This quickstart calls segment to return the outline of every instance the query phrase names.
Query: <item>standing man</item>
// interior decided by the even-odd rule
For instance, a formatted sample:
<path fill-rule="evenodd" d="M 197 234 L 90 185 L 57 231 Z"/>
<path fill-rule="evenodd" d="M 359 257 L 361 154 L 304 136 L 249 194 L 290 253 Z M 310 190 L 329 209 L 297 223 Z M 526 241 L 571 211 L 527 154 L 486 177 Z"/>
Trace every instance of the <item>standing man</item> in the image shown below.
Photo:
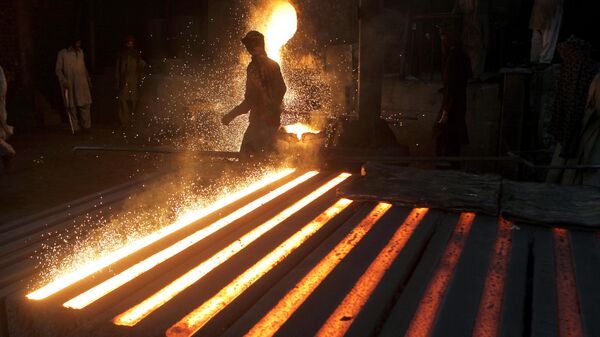
<path fill-rule="evenodd" d="M 468 136 L 465 118 L 467 105 L 467 86 L 468 80 L 471 76 L 471 65 L 469 59 L 463 50 L 458 36 L 453 29 L 444 28 L 440 30 L 440 35 L 442 47 L 442 53 L 443 101 L 434 129 L 436 138 L 436 154 L 439 156 L 460 156 L 460 151 L 462 146 L 468 144 Z"/>
<path fill-rule="evenodd" d="M 92 103 L 92 99 L 90 91 L 91 84 L 91 80 L 86 67 L 84 58 L 84 54 L 81 48 L 81 39 L 77 38 L 73 38 L 69 47 L 60 51 L 58 54 L 55 71 L 61 86 L 62 94 L 65 106 L 67 110 L 70 124 L 73 132 L 77 132 L 82 127 L 84 132 L 88 132 L 91 127 L 91 115 L 90 108 Z M 79 111 L 81 123 L 77 117 Z"/>
<path fill-rule="evenodd" d="M 16 154 L 14 148 L 9 144 L 5 141 L 13 134 L 13 127 L 7 124 L 6 98 L 7 88 L 7 79 L 3 69 L 0 65 L 0 156 L 2 160 L 5 169 L 10 166 L 10 163 L 15 154 Z"/>
<path fill-rule="evenodd" d="M 119 113 L 119 119 L 123 128 L 131 127 L 133 123 L 132 117 L 135 113 L 137 104 L 139 97 L 139 89 L 141 82 L 141 77 L 145 64 L 141 57 L 140 52 L 135 47 L 135 39 L 132 35 L 125 38 L 124 50 L 118 56 L 116 64 L 116 86 L 118 91 Z"/>
<path fill-rule="evenodd" d="M 250 112 L 249 125 L 244 135 L 240 151 L 243 160 L 253 157 L 260 157 L 272 153 L 275 149 L 276 136 L 280 123 L 283 98 L 286 91 L 286 86 L 279 65 L 267 56 L 265 49 L 264 35 L 256 31 L 250 31 L 241 41 L 252 56 L 252 60 L 247 69 L 247 77 L 245 94 L 243 102 L 222 118 L 222 124 L 227 125 L 238 116 Z"/>

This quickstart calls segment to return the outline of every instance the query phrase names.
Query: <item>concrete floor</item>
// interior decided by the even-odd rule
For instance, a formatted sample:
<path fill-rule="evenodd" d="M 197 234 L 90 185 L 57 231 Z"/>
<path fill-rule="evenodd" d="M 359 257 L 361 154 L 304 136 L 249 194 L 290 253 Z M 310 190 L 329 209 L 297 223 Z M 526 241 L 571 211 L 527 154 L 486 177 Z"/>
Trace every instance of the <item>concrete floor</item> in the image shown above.
<path fill-rule="evenodd" d="M 141 143 L 141 141 L 112 128 L 100 126 L 94 126 L 90 135 L 82 135 L 72 136 L 66 128 L 47 129 L 26 134 L 17 134 L 9 141 L 18 153 L 10 170 L 0 169 L 0 224 L 35 213 L 128 181 L 144 174 L 151 173 L 165 165 L 165 158 L 161 155 L 154 155 L 119 153 L 98 153 L 76 154 L 71 149 L 77 145 L 128 145 Z"/>

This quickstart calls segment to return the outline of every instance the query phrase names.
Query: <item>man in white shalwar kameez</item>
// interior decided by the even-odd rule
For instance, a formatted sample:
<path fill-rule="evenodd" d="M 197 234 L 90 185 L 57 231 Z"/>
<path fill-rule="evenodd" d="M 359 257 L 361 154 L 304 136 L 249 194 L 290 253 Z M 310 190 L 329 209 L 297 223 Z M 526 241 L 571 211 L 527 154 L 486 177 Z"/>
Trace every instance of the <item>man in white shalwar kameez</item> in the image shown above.
<path fill-rule="evenodd" d="M 90 108 L 92 103 L 92 99 L 90 90 L 91 82 L 85 63 L 84 54 L 81 48 L 81 40 L 75 39 L 70 47 L 62 50 L 58 53 L 56 65 L 56 72 L 61 86 L 63 99 L 66 108 L 69 115 L 71 126 L 75 132 L 79 130 L 81 126 L 86 131 L 91 128 L 91 117 Z M 80 116 L 81 122 L 79 122 L 78 115 L 78 111 Z"/>

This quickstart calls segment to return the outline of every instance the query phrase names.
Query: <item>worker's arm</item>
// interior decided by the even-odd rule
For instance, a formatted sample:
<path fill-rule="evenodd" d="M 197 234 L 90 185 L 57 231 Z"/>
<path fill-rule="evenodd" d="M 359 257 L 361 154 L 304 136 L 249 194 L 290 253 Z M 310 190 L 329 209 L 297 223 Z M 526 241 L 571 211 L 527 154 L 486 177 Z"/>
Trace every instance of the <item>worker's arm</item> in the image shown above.
<path fill-rule="evenodd" d="M 7 90 L 7 80 L 4 72 L 2 67 L 0 67 L 0 96 L 2 96 L 6 94 Z"/>
<path fill-rule="evenodd" d="M 83 63 L 86 75 L 89 88 L 90 89 L 92 89 L 92 80 L 90 75 L 89 74 L 86 63 L 85 62 L 85 56 L 82 50 L 82 57 L 84 62 Z"/>
<path fill-rule="evenodd" d="M 244 101 L 233 109 L 228 113 L 222 117 L 222 120 L 221 120 L 224 125 L 227 125 L 237 117 L 244 114 L 248 113 L 250 110 L 250 106 L 247 101 L 248 100 L 244 100 Z"/>
<path fill-rule="evenodd" d="M 58 53 L 57 58 L 57 60 L 55 68 L 55 72 L 58 78 L 60 83 L 63 88 L 68 88 L 68 85 L 66 77 L 64 73 L 64 50 L 62 50 Z"/>
<path fill-rule="evenodd" d="M 251 110 L 252 102 L 254 102 L 256 93 L 253 85 L 253 81 L 255 81 L 255 73 L 249 68 L 247 74 L 247 79 L 245 89 L 244 100 L 237 106 L 228 113 L 222 117 L 222 124 L 227 125 L 237 117 L 247 113 Z"/>
<path fill-rule="evenodd" d="M 115 89 L 119 90 L 120 88 L 120 76 L 121 62 L 121 58 L 120 54 L 117 58 L 116 62 L 115 71 Z"/>
<path fill-rule="evenodd" d="M 280 67 L 277 63 L 275 63 L 276 67 L 275 76 L 275 87 L 275 97 L 277 102 L 282 102 L 282 101 L 287 90 L 287 89 Z"/>

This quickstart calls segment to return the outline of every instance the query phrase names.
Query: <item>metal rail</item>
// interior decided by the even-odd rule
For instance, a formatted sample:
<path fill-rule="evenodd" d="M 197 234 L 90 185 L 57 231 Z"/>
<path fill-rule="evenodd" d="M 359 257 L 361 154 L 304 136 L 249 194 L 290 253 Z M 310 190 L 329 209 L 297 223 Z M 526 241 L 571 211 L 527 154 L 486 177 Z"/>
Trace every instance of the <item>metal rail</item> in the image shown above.
<path fill-rule="evenodd" d="M 179 153 L 184 154 L 190 154 L 199 155 L 205 157 L 231 159 L 239 159 L 240 155 L 239 152 L 215 151 L 205 151 L 183 150 L 166 147 L 130 147 L 108 146 L 75 146 L 73 149 L 74 152 L 129 152 L 148 153 L 171 154 L 175 154 Z"/>

